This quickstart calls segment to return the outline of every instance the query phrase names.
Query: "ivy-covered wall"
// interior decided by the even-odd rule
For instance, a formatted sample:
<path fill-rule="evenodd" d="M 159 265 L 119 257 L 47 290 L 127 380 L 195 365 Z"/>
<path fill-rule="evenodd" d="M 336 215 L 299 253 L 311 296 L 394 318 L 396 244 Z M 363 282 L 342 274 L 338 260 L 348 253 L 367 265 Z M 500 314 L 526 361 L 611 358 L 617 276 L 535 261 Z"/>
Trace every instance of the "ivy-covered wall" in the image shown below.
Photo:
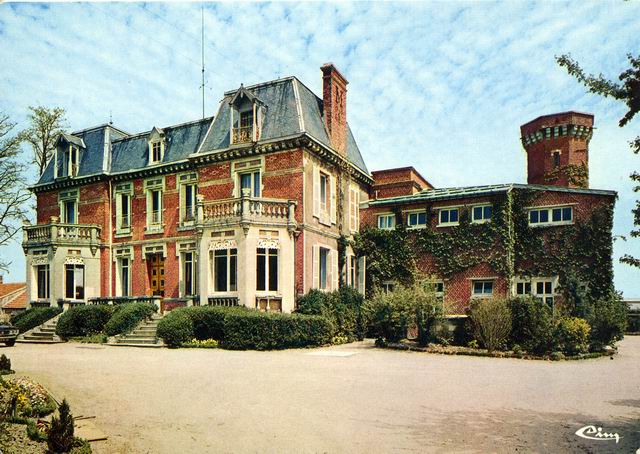
<path fill-rule="evenodd" d="M 472 278 L 494 278 L 494 294 L 506 296 L 512 277 L 547 277 L 558 276 L 562 287 L 568 274 L 577 277 L 596 298 L 609 291 L 613 285 L 612 258 L 612 230 L 614 197 L 579 193 L 555 192 L 515 188 L 507 192 L 476 199 L 438 201 L 431 204 L 371 207 L 365 218 L 368 224 L 354 239 L 353 249 L 357 255 L 367 255 L 367 290 L 371 291 L 387 280 L 410 283 L 416 269 L 445 281 L 445 298 L 456 313 L 463 312 L 471 295 Z M 569 205 L 573 207 L 574 223 L 569 225 L 542 227 L 530 227 L 528 221 L 529 206 Z M 453 227 L 437 227 L 437 210 L 440 206 L 460 206 L 460 225 Z M 470 222 L 470 207 L 475 204 L 490 202 L 494 208 L 491 222 L 476 224 Z M 427 229 L 408 229 L 405 225 L 407 209 L 427 209 Z M 396 212 L 396 230 L 380 230 L 375 227 L 376 212 Z"/>

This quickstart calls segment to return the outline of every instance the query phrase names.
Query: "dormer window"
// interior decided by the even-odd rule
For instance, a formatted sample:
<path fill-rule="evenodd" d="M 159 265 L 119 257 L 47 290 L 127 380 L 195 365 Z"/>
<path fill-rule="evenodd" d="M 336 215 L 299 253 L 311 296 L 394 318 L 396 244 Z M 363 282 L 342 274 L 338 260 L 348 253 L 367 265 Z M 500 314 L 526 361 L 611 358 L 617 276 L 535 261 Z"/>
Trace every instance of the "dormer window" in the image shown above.
<path fill-rule="evenodd" d="M 149 165 L 157 164 L 162 162 L 163 160 L 165 148 L 165 140 L 164 131 L 155 127 L 154 127 L 151 132 L 149 136 Z"/>
<path fill-rule="evenodd" d="M 231 144 L 238 144 L 255 142 L 259 140 L 261 132 L 262 120 L 265 113 L 265 108 L 262 102 L 252 93 L 241 86 L 232 98 L 230 102 L 230 116 L 231 138 Z"/>
<path fill-rule="evenodd" d="M 61 178 L 74 177 L 78 176 L 81 157 L 81 149 L 86 148 L 82 138 L 74 135 L 61 133 L 56 141 L 53 160 L 54 160 L 54 179 Z"/>
<path fill-rule="evenodd" d="M 79 148 L 73 145 L 70 145 L 67 155 L 67 176 L 71 177 L 75 177 L 78 173 L 79 163 Z"/>

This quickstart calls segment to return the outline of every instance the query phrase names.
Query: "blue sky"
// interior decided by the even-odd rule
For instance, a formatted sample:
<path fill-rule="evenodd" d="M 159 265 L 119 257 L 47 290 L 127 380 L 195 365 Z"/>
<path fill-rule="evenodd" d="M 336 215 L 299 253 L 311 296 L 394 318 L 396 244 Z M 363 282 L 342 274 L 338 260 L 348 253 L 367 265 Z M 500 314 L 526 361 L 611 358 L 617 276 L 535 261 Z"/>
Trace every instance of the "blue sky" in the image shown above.
<path fill-rule="evenodd" d="M 632 154 L 627 142 L 640 133 L 640 118 L 621 130 L 616 124 L 625 111 L 623 104 L 590 94 L 554 62 L 554 56 L 569 52 L 588 69 L 615 78 L 627 66 L 626 53 L 638 53 L 640 5 L 636 2 L 606 1 L 550 2 L 298 3 L 205 3 L 206 115 L 214 115 L 224 90 L 293 74 L 321 95 L 320 65 L 332 60 L 349 80 L 348 119 L 370 170 L 411 164 L 437 187 L 526 181 L 525 155 L 519 140 L 519 125 L 540 115 L 574 109 L 595 114 L 596 129 L 590 148 L 591 187 L 618 190 L 614 234 L 627 236 L 632 226 L 631 212 L 635 198 L 628 175 L 640 166 L 640 157 Z M 70 129 L 79 129 L 107 122 L 111 114 L 115 125 L 134 133 L 199 118 L 201 114 L 200 71 L 200 3 L 8 3 L 0 4 L 0 108 L 24 128 L 29 104 L 65 107 Z M 625 251 L 640 256 L 640 239 L 615 242 L 615 285 L 629 297 L 640 296 L 640 271 L 616 262 Z M 24 260 L 18 243 L 0 252 L 13 261 L 7 281 L 24 280 Z"/>

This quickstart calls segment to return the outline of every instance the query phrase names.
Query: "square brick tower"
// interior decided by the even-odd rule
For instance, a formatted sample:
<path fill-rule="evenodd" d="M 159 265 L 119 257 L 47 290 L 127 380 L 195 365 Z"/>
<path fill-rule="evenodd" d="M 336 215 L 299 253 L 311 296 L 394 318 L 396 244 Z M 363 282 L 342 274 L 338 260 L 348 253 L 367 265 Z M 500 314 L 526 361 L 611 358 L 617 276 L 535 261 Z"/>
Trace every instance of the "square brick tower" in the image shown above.
<path fill-rule="evenodd" d="M 593 131 L 594 115 L 570 111 L 566 112 L 541 116 L 521 126 L 521 139 L 527 155 L 528 184 L 562 186 L 576 188 L 589 188 L 588 171 L 588 147 Z"/>

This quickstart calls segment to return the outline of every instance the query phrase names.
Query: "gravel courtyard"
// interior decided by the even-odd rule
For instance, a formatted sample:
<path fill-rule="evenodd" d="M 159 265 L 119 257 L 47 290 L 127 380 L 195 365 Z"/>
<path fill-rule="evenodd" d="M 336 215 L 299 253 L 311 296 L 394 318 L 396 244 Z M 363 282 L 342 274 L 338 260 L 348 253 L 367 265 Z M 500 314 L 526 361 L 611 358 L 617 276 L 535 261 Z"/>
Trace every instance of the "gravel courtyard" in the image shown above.
<path fill-rule="evenodd" d="M 109 435 L 109 441 L 93 443 L 95 453 L 315 452 L 581 452 L 636 452 L 640 445 L 640 337 L 629 337 L 621 343 L 619 355 L 612 360 L 605 358 L 583 361 L 552 362 L 448 356 L 380 350 L 368 342 L 321 349 L 272 352 L 239 352 L 205 349 L 147 349 L 76 344 L 38 345 L 19 344 L 12 348 L 0 348 L 0 353 L 8 353 L 17 372 L 27 374 L 45 384 L 58 398 L 67 397 L 75 414 L 96 415 L 95 424 Z M 600 425 L 606 432 L 617 432 L 622 438 L 618 444 L 613 441 L 593 441 L 576 437 L 575 431 L 588 424 Z"/>

